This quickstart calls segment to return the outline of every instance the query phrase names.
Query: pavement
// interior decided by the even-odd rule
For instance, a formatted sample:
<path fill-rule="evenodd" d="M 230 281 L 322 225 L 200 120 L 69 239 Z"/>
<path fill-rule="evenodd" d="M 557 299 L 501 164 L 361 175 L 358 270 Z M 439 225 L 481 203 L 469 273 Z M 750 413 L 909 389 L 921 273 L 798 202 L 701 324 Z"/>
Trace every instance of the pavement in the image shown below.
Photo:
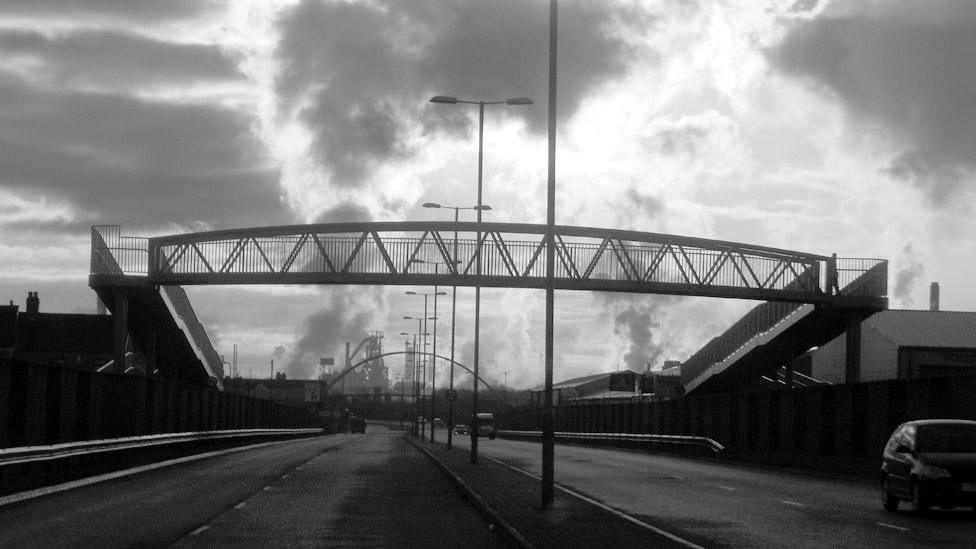
<path fill-rule="evenodd" d="M 510 467 L 483 455 L 479 455 L 478 464 L 471 464 L 469 450 L 456 447 L 448 450 L 445 444 L 416 439 L 406 433 L 404 437 L 434 461 L 505 539 L 512 547 L 561 548 L 639 547 L 680 548 L 696 547 L 628 517 L 596 502 L 556 486 L 553 501 L 547 510 L 541 510 L 541 479 Z"/>

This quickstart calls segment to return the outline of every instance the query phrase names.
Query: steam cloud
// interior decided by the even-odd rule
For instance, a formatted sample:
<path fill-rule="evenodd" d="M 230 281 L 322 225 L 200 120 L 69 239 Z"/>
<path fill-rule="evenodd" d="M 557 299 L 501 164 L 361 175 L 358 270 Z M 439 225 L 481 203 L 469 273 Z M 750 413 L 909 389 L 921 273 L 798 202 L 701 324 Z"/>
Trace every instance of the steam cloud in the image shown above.
<path fill-rule="evenodd" d="M 375 317 L 379 318 L 385 306 L 382 288 L 362 286 L 352 287 L 338 286 L 324 290 L 328 295 L 328 304 L 320 311 L 312 314 L 304 321 L 304 333 L 297 340 L 287 368 L 288 376 L 295 378 L 314 378 L 319 360 L 323 357 L 334 357 L 338 366 L 344 362 L 344 344 L 349 341 L 354 348 L 363 338 L 367 337 Z"/>
<path fill-rule="evenodd" d="M 904 266 L 895 274 L 895 287 L 893 291 L 893 296 L 907 306 L 913 305 L 913 300 L 911 294 L 914 289 L 916 284 L 925 270 L 919 258 L 919 254 L 914 250 L 912 244 L 908 243 L 902 251 L 903 252 L 898 262 Z"/>

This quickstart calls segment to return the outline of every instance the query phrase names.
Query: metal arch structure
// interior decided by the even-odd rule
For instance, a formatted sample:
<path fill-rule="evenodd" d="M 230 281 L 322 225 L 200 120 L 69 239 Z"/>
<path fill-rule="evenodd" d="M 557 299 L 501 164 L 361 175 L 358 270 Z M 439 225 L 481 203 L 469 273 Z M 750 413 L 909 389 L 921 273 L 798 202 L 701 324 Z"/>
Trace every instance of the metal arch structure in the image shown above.
<path fill-rule="evenodd" d="M 352 365 L 343 369 L 343 371 L 327 383 L 323 394 L 325 394 L 337 384 L 337 382 L 353 371 L 371 361 L 388 356 L 397 355 L 406 355 L 413 354 L 415 351 L 393 351 L 380 354 L 373 357 L 363 359 Z M 432 353 L 416 351 L 416 354 L 431 357 L 435 357 L 453 364 L 474 375 L 474 372 L 466 366 L 447 357 Z M 478 375 L 478 381 L 489 390 L 494 391 L 493 387 L 482 377 Z"/>
<path fill-rule="evenodd" d="M 148 283 L 158 285 L 257 284 L 347 284 L 467 286 L 545 288 L 545 225 L 501 223 L 444 222 L 362 222 L 250 228 L 193 233 L 143 239 L 145 249 L 92 250 L 92 284 L 119 271 L 100 271 L 98 257 L 109 255 L 126 275 L 145 276 Z M 654 233 L 585 227 L 555 226 L 556 265 L 555 284 L 557 289 L 672 294 L 802 303 L 835 304 L 839 298 L 847 306 L 886 307 L 887 279 L 876 280 L 854 295 L 836 296 L 827 290 L 830 258 L 824 255 L 725 241 Z M 873 259 L 847 259 L 840 276 L 856 278 L 887 262 Z M 475 275 L 474 266 L 479 249 L 482 257 L 482 276 Z"/>

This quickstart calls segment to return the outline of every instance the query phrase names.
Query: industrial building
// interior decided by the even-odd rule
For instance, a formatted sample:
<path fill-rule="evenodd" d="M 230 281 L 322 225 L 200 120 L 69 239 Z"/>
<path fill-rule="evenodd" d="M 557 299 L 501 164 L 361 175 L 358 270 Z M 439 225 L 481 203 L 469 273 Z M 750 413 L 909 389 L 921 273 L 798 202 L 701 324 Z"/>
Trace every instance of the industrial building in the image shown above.
<path fill-rule="evenodd" d="M 871 381 L 944 376 L 976 373 L 976 312 L 956 312 L 921 310 L 886 310 L 870 316 L 861 323 L 860 374 L 858 381 Z M 845 364 L 846 338 L 841 334 L 812 353 L 811 376 L 819 380 L 837 384 L 846 382 Z"/>

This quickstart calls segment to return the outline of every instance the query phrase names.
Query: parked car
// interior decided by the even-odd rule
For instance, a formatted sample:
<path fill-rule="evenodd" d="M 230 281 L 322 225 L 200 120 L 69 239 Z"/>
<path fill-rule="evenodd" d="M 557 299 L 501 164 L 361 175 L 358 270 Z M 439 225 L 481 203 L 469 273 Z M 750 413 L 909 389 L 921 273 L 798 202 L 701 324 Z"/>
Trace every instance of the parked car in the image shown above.
<path fill-rule="evenodd" d="M 470 429 L 468 425 L 460 424 L 455 425 L 453 430 L 453 434 L 460 435 L 470 435 Z"/>
<path fill-rule="evenodd" d="M 884 449 L 881 468 L 882 503 L 885 510 L 894 511 L 902 500 L 909 501 L 916 512 L 925 513 L 933 506 L 949 509 L 958 506 L 972 506 L 976 510 L 976 421 L 945 419 L 907 421 L 896 428 Z"/>
<path fill-rule="evenodd" d="M 477 423 L 477 436 L 482 437 L 486 437 L 490 440 L 494 440 L 496 436 L 496 427 L 495 427 L 493 414 L 489 413 L 476 413 Z"/>
<path fill-rule="evenodd" d="M 366 429 L 366 419 L 355 416 L 351 416 L 349 421 L 350 425 L 350 431 L 353 433 L 359 432 L 360 433 L 365 433 Z"/>

